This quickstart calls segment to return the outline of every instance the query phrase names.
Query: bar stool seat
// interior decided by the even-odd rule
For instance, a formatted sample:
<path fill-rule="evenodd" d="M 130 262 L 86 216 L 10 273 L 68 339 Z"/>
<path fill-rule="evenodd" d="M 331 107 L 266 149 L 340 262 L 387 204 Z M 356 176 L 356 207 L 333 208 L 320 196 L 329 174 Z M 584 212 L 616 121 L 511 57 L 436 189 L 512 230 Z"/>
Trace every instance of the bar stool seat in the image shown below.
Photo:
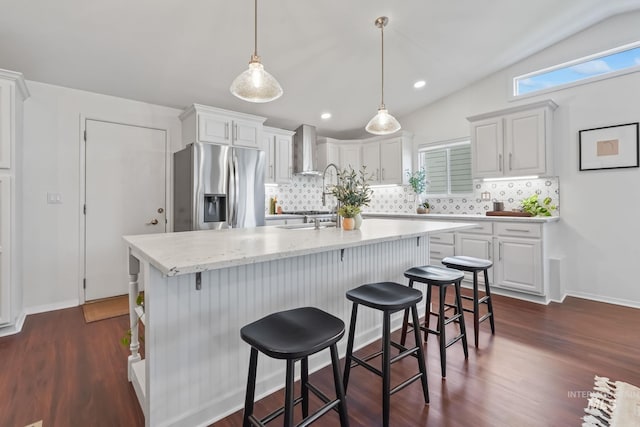
<path fill-rule="evenodd" d="M 479 324 L 489 318 L 492 334 L 495 334 L 494 314 L 492 305 L 492 301 L 488 275 L 488 270 L 493 265 L 492 261 L 468 256 L 453 256 L 451 257 L 445 257 L 442 261 L 443 265 L 454 269 L 473 273 L 473 296 L 471 297 L 464 295 L 461 298 L 473 301 L 473 309 L 462 308 L 464 311 L 473 313 L 474 319 L 474 343 L 477 348 L 479 344 Z M 478 281 L 478 273 L 482 271 L 484 273 L 485 291 L 485 295 L 480 299 L 478 290 L 479 286 Z M 480 304 L 485 304 L 487 307 L 487 312 L 484 316 L 480 317 Z"/>
<path fill-rule="evenodd" d="M 251 352 L 243 422 L 243 427 L 262 426 L 284 413 L 284 426 L 293 426 L 294 405 L 302 402 L 303 424 L 308 425 L 332 409 L 337 407 L 342 427 L 348 426 L 347 409 L 336 344 L 345 334 L 345 326 L 343 321 L 323 311 L 313 307 L 305 307 L 274 313 L 241 328 L 241 338 L 251 346 Z M 285 392 L 285 405 L 262 419 L 257 418 L 253 415 L 258 351 L 276 359 L 287 360 Z M 330 347 L 336 395 L 333 401 L 308 381 L 308 356 Z M 295 362 L 301 359 L 301 397 L 293 399 Z M 309 389 L 326 404 L 310 416 L 308 412 Z"/>
<path fill-rule="evenodd" d="M 465 359 L 468 359 L 468 350 L 460 287 L 461 282 L 464 277 L 464 272 L 444 267 L 427 265 L 427 266 L 414 267 L 405 271 L 404 276 L 409 279 L 409 287 L 413 288 L 415 282 L 427 284 L 427 291 L 425 321 L 424 326 L 416 322 L 412 323 L 414 331 L 423 330 L 425 342 L 429 333 L 439 336 L 439 342 L 442 377 L 446 377 L 446 349 L 458 341 L 462 342 Z M 445 327 L 452 322 L 458 323 L 461 333 L 447 341 Z M 437 286 L 439 290 L 439 298 L 438 311 L 434 312 L 430 311 L 431 295 L 433 286 Z M 445 304 L 446 292 L 449 285 L 454 285 L 455 293 L 455 304 Z M 408 326 L 408 313 L 406 309 L 401 334 L 401 345 L 405 343 Z M 431 314 L 438 317 L 438 329 L 429 329 L 429 322 Z M 453 316 L 446 317 L 446 311 L 449 306 L 455 310 Z"/>
<path fill-rule="evenodd" d="M 415 332 L 416 346 L 409 348 L 391 341 L 391 326 L 390 318 L 391 314 L 403 310 L 411 310 L 413 321 L 418 322 L 417 305 L 423 297 L 421 292 L 403 285 L 392 282 L 381 282 L 363 285 L 348 291 L 346 295 L 347 299 L 353 302 L 351 320 L 345 360 L 344 383 L 345 390 L 347 390 L 351 367 L 361 366 L 382 378 L 383 412 L 383 427 L 389 426 L 390 402 L 390 396 L 417 380 L 421 380 L 425 405 L 429 402 L 426 366 L 418 329 Z M 358 305 L 363 305 L 383 312 L 382 350 L 365 357 L 354 356 L 353 351 Z M 391 365 L 409 355 L 416 357 L 418 362 L 419 373 L 401 383 L 392 389 L 390 383 Z M 382 364 L 381 369 L 372 366 L 368 361 L 382 354 Z M 396 357 L 391 357 L 391 345 L 401 351 Z"/>

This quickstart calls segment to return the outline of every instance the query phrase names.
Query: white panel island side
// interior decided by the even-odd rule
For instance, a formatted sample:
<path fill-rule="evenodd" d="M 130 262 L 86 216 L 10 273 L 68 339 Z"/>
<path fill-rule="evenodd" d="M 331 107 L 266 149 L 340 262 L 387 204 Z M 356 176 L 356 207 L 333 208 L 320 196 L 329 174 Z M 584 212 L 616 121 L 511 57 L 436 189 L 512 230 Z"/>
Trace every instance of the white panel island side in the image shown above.
<path fill-rule="evenodd" d="M 207 425 L 243 407 L 250 346 L 240 340 L 240 327 L 271 313 L 302 306 L 315 306 L 341 318 L 348 327 L 350 308 L 344 292 L 364 283 L 380 281 L 406 282 L 402 273 L 409 267 L 426 264 L 429 258 L 428 234 L 473 227 L 473 223 L 457 223 L 384 219 L 365 220 L 360 230 L 350 231 L 335 228 L 315 229 L 285 229 L 275 226 L 253 228 L 172 233 L 124 237 L 128 250 L 132 334 L 128 373 L 143 409 L 146 426 Z M 284 363 L 261 356 L 259 360 L 256 396 L 261 397 L 284 385 Z M 355 344 L 358 348 L 380 337 L 381 317 L 373 311 L 363 310 L 359 317 Z M 138 317 L 135 311 L 139 277 L 145 288 L 145 359 L 141 360 L 136 326 Z M 310 369 L 314 371 L 328 364 L 329 356 L 321 353 L 310 359 Z M 346 342 L 344 338 L 339 344 L 340 355 L 344 355 Z M 402 319 L 400 313 L 394 317 L 394 327 L 398 327 Z"/>

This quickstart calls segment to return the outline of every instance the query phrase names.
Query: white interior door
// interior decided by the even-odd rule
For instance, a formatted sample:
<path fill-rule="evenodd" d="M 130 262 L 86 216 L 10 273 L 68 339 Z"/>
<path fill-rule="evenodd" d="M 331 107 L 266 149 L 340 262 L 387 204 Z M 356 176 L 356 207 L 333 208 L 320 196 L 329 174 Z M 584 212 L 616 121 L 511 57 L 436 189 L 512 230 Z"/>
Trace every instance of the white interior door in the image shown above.
<path fill-rule="evenodd" d="M 128 290 L 128 276 L 125 246 L 121 236 L 128 235 L 166 232 L 166 161 L 167 139 L 166 132 L 162 130 L 86 119 L 85 170 L 85 301 L 126 294 Z"/>

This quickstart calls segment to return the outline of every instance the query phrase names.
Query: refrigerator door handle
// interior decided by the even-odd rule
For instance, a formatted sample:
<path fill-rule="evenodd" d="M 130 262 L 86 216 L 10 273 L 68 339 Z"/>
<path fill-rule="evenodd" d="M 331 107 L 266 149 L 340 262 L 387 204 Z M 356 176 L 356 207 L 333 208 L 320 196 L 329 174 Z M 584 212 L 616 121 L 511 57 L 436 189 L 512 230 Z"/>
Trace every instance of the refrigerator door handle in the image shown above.
<path fill-rule="evenodd" d="M 230 226 L 234 228 L 238 227 L 238 214 L 239 192 L 239 179 L 238 175 L 239 171 L 238 164 L 238 160 L 234 152 L 231 157 L 232 163 L 230 169 L 230 173 L 232 177 L 229 184 L 230 185 L 229 192 L 231 199 L 231 219 Z"/>
<path fill-rule="evenodd" d="M 234 190 L 235 186 L 235 174 L 234 167 L 233 154 L 231 154 L 228 164 L 228 178 L 227 182 L 228 188 L 227 187 L 228 206 L 227 208 L 228 212 L 228 216 L 227 223 L 230 228 L 235 226 L 235 222 L 234 215 L 235 217 L 236 194 Z"/>

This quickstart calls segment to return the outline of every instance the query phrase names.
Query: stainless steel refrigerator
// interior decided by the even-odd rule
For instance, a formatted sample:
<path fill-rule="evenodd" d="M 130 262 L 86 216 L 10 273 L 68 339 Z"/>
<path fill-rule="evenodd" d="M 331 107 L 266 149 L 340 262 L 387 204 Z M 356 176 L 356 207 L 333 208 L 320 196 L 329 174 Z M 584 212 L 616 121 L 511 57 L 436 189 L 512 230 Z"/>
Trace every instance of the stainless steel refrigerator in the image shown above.
<path fill-rule="evenodd" d="M 264 186 L 265 164 L 265 151 L 203 143 L 192 143 L 182 150 L 174 153 L 174 231 L 182 231 L 263 226 L 265 214 L 265 193 Z"/>

